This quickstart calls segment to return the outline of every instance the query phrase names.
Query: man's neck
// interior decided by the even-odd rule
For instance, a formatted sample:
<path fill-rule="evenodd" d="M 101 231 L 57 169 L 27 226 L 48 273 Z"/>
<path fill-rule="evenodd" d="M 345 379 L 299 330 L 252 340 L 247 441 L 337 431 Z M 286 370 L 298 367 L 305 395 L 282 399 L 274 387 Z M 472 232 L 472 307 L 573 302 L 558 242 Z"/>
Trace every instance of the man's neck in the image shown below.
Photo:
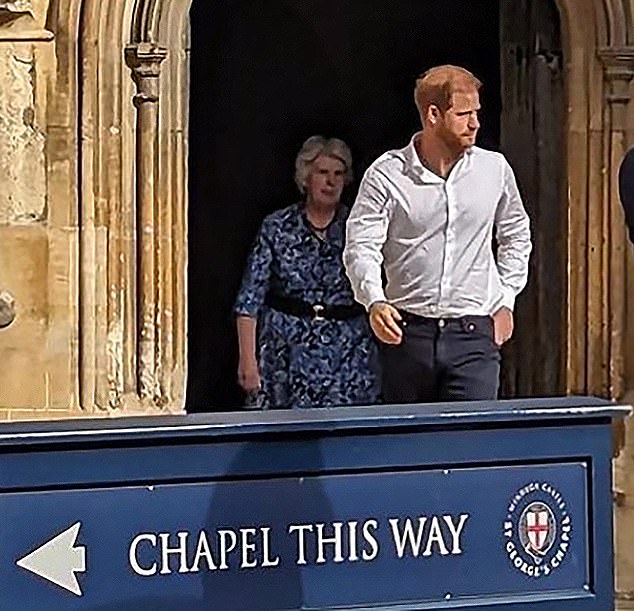
<path fill-rule="evenodd" d="M 422 164 L 440 177 L 447 178 L 452 169 L 457 162 L 464 154 L 464 150 L 452 150 L 443 142 L 429 132 L 424 130 L 415 141 L 415 148 Z"/>

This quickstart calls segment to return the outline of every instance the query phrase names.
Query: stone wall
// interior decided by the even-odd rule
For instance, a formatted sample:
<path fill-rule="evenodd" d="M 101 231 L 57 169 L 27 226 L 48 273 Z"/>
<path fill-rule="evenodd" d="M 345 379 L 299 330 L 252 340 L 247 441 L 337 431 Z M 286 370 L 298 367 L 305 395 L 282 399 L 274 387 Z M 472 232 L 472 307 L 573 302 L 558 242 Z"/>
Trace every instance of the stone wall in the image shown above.
<path fill-rule="evenodd" d="M 54 91 L 57 61 L 54 35 L 45 29 L 47 1 L 39 0 L 0 1 L 0 356 L 0 419 L 29 419 L 67 417 L 75 411 L 77 405 L 73 391 L 72 360 L 72 335 L 77 333 L 75 311 L 73 264 L 77 228 L 69 225 L 59 226 L 56 222 L 60 215 L 51 213 L 51 206 L 71 205 L 56 198 L 55 186 L 48 171 L 49 161 L 54 153 L 50 148 L 49 133 L 54 126 L 49 113 L 49 103 Z"/>

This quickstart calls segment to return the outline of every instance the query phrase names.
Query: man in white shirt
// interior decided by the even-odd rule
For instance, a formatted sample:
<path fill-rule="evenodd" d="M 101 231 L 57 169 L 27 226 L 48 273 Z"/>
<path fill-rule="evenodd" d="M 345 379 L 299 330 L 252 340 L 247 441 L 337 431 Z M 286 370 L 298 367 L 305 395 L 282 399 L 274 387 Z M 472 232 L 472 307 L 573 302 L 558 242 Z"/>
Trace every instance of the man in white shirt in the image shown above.
<path fill-rule="evenodd" d="M 367 308 L 373 332 L 381 343 L 384 400 L 390 403 L 496 399 L 499 385 L 500 346 L 511 337 L 514 325 L 513 312 L 515 298 L 526 284 L 531 246 L 529 220 L 522 203 L 512 170 L 503 155 L 474 146 L 480 124 L 478 118 L 480 81 L 464 68 L 441 65 L 426 72 L 416 83 L 415 98 L 423 128 L 404 149 L 389 151 L 376 160 L 366 172 L 348 220 L 344 262 L 356 299 Z M 493 251 L 493 236 L 497 242 L 497 256 Z M 388 282 L 383 287 L 382 269 Z"/>

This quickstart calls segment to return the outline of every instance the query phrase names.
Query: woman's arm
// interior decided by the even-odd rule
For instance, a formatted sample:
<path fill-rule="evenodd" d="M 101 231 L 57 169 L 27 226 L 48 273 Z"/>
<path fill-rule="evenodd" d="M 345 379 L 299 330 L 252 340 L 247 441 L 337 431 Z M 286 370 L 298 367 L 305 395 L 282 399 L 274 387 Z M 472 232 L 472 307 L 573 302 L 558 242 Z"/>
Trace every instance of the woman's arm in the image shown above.
<path fill-rule="evenodd" d="M 254 392 L 260 389 L 261 383 L 257 358 L 256 340 L 257 324 L 257 320 L 252 317 L 244 315 L 237 315 L 236 320 L 239 349 L 239 356 L 238 379 L 240 386 L 248 393 Z"/>
<path fill-rule="evenodd" d="M 271 241 L 274 229 L 270 221 L 265 220 L 259 231 L 246 265 L 240 290 L 238 294 L 234 308 L 239 348 L 238 382 L 247 393 L 252 393 L 260 389 L 261 385 L 257 356 L 257 323 L 258 315 L 264 303 L 269 286 L 273 256 Z"/>

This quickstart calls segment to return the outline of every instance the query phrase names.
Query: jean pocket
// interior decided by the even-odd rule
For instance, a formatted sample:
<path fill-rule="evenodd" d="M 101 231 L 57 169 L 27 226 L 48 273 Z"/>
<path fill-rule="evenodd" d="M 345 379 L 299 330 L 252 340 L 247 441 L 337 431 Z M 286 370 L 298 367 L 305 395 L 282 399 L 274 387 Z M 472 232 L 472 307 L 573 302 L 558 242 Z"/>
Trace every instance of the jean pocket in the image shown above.
<path fill-rule="evenodd" d="M 488 340 L 497 350 L 499 347 L 495 341 L 494 321 L 491 317 L 480 316 L 482 317 L 467 317 L 463 322 L 464 331 L 470 335 Z"/>

